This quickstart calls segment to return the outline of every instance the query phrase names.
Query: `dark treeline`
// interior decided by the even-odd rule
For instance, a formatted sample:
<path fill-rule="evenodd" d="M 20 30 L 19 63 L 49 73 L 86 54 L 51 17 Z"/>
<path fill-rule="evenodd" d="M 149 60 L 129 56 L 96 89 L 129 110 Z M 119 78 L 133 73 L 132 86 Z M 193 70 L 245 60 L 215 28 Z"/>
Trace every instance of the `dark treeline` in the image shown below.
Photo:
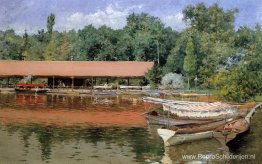
<path fill-rule="evenodd" d="M 223 98 L 233 101 L 245 101 L 261 93 L 262 69 L 262 33 L 259 24 L 254 28 L 244 27 L 240 27 L 236 31 L 234 26 L 235 14 L 239 11 L 236 9 L 227 11 L 215 4 L 209 7 L 202 3 L 195 6 L 189 5 L 183 10 L 184 20 L 188 24 L 187 28 L 180 32 L 175 31 L 163 24 L 159 18 L 151 16 L 145 13 L 137 14 L 132 14 L 127 17 L 127 25 L 122 29 L 114 30 L 106 26 L 96 28 L 91 25 L 87 25 L 82 29 L 77 31 L 73 30 L 65 32 L 58 32 L 53 29 L 55 22 L 55 14 L 50 14 L 47 19 L 47 31 L 39 30 L 37 34 L 29 35 L 25 32 L 23 36 L 16 35 L 13 29 L 0 32 L 0 59 L 5 60 L 47 60 L 104 61 L 156 61 L 154 69 L 147 74 L 148 78 L 151 83 L 159 83 L 162 76 L 170 72 L 183 74 L 188 80 L 192 84 L 197 76 L 199 87 L 205 88 L 216 89 Z"/>

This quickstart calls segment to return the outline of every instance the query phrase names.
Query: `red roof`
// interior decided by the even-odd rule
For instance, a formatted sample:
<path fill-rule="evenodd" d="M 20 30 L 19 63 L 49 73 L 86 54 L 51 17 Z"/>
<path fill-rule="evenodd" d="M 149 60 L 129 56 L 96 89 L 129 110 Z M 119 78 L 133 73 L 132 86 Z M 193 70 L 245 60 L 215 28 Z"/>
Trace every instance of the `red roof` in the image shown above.
<path fill-rule="evenodd" d="M 154 63 L 152 62 L 123 61 L 24 61 L 6 60 L 2 60 L 0 63 L 0 77 L 17 76 L 26 76 L 30 75 L 34 76 L 43 77 L 57 76 L 66 77 L 143 77 L 148 70 L 152 69 Z"/>

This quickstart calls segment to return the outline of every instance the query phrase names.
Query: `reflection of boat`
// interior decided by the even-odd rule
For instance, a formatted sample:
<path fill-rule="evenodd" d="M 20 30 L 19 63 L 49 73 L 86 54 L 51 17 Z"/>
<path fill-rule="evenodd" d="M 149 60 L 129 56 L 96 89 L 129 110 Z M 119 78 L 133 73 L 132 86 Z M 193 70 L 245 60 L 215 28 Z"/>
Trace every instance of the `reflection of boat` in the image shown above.
<path fill-rule="evenodd" d="M 170 114 L 174 115 L 180 118 L 195 119 L 219 119 L 228 118 L 236 116 L 237 112 L 237 110 L 235 107 L 228 104 L 223 103 L 219 102 L 214 102 L 216 103 L 198 104 L 190 104 L 186 105 L 176 104 L 163 104 L 163 110 L 166 111 L 170 112 Z"/>
<path fill-rule="evenodd" d="M 208 139 L 206 140 L 200 140 L 188 143 L 178 145 L 174 146 L 165 147 L 164 149 L 165 151 L 161 161 L 163 164 L 182 163 L 219 163 L 217 159 L 211 158 L 207 158 L 211 155 L 226 155 L 226 156 L 230 155 L 230 151 L 229 151 L 227 146 L 223 147 L 223 149 L 222 150 L 221 144 L 214 139 Z M 194 159 L 190 158 L 186 159 L 184 156 L 188 154 L 190 155 L 197 156 L 199 154 L 203 155 L 203 158 L 198 158 Z M 225 163 L 230 163 L 230 159 L 223 159 L 224 164 Z M 217 151 L 220 150 L 222 151 Z"/>
<path fill-rule="evenodd" d="M 18 92 L 22 92 L 37 93 L 44 93 L 48 91 L 49 89 L 47 84 L 16 84 L 15 87 L 15 91 Z"/>
<path fill-rule="evenodd" d="M 96 95 L 116 95 L 116 91 L 106 91 L 108 90 L 102 91 L 103 90 L 99 91 L 93 91 L 93 94 Z"/>
<path fill-rule="evenodd" d="M 16 95 L 15 93 L 15 104 L 19 104 L 20 105 L 25 104 L 29 105 L 42 104 L 45 102 L 45 97 L 44 95 L 28 94 L 17 93 Z"/>
<path fill-rule="evenodd" d="M 103 99 L 96 97 L 95 97 L 92 103 L 93 104 L 112 104 L 113 102 L 113 101 L 107 98 L 101 98 Z"/>

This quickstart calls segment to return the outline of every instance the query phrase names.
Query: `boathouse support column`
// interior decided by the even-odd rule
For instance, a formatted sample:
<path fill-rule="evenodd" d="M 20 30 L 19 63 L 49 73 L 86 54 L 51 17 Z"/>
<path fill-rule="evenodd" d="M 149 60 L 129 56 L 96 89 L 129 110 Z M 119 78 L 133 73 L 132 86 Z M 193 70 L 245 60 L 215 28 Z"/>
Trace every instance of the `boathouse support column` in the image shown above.
<path fill-rule="evenodd" d="M 10 80 L 8 76 L 7 81 L 7 87 L 9 87 L 9 82 Z"/>
<path fill-rule="evenodd" d="M 119 86 L 119 80 L 120 79 L 116 78 L 116 82 L 117 88 L 116 88 L 118 92 Z"/>
<path fill-rule="evenodd" d="M 91 92 L 93 95 L 93 89 L 94 81 L 92 76 L 91 81 Z"/>
<path fill-rule="evenodd" d="M 72 92 L 74 88 L 74 77 L 71 77 L 72 81 L 71 86 Z"/>
<path fill-rule="evenodd" d="M 55 77 L 53 75 L 53 80 L 52 87 L 54 90 L 55 84 Z"/>

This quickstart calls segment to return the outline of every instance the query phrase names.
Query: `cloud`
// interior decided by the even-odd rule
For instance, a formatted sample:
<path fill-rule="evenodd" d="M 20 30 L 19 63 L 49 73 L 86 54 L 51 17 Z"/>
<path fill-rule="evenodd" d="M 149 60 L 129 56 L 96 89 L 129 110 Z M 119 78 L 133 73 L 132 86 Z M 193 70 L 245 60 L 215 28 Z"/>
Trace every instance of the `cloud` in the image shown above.
<path fill-rule="evenodd" d="M 168 15 L 163 18 L 162 19 L 162 20 L 165 24 L 166 26 L 170 26 L 171 28 L 175 30 L 180 31 L 186 28 L 186 24 L 183 20 L 183 14 L 180 12 L 176 13 L 178 14 L 172 15 Z"/>
<path fill-rule="evenodd" d="M 140 5 L 137 5 L 133 6 L 123 9 L 117 4 L 111 5 L 113 4 L 109 4 L 104 10 L 99 9 L 95 12 L 86 14 L 82 12 L 76 12 L 71 14 L 61 22 L 57 23 L 61 25 L 57 25 L 58 28 L 63 29 L 69 30 L 70 29 L 80 29 L 87 25 L 91 24 L 97 27 L 104 25 L 108 26 L 114 29 L 118 29 L 123 28 L 126 24 L 126 19 L 127 17 L 133 10 L 138 9 L 138 10 L 142 8 L 144 6 Z"/>

